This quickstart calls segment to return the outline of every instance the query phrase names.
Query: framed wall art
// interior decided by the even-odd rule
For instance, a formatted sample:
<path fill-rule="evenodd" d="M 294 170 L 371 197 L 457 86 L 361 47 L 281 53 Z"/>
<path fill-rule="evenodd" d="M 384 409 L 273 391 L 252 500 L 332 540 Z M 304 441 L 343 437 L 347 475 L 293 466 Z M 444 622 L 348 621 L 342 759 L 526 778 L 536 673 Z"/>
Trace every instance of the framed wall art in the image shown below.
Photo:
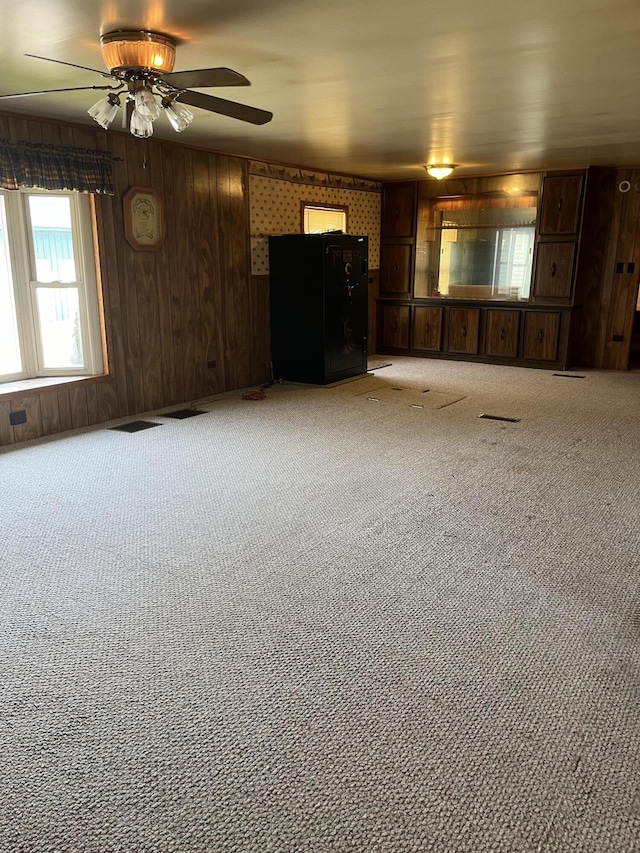
<path fill-rule="evenodd" d="M 156 191 L 150 188 L 140 187 L 131 187 L 123 198 L 125 239 L 136 250 L 146 250 L 151 251 L 157 249 L 164 239 L 164 220 L 162 200 Z"/>

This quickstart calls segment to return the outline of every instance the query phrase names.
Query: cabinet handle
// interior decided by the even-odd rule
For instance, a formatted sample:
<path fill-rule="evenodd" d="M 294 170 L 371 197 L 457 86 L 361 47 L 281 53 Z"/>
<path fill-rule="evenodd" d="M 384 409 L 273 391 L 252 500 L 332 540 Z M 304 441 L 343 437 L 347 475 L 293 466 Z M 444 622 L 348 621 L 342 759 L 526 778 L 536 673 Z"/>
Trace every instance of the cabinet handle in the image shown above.
<path fill-rule="evenodd" d="M 393 269 L 393 271 L 397 273 L 398 271 L 398 265 L 399 264 L 395 263 Z"/>
<path fill-rule="evenodd" d="M 466 325 L 462 325 L 461 330 L 461 335 L 462 337 L 466 337 L 467 333 L 467 329 Z"/>
<path fill-rule="evenodd" d="M 394 333 L 397 333 L 398 331 L 398 320 L 394 321 Z"/>
<path fill-rule="evenodd" d="M 500 340 L 504 340 L 506 334 L 505 331 L 504 327 L 501 327 L 499 336 L 500 338 Z"/>
<path fill-rule="evenodd" d="M 550 269 L 551 277 L 555 277 L 557 273 L 557 266 L 555 262 L 553 262 Z"/>
<path fill-rule="evenodd" d="M 561 197 L 558 202 L 557 208 L 558 212 L 562 212 L 563 204 L 563 200 Z"/>
<path fill-rule="evenodd" d="M 430 324 L 428 321 L 425 325 L 425 334 L 427 334 L 428 336 L 430 329 Z"/>
<path fill-rule="evenodd" d="M 540 329 L 537 336 L 538 341 L 541 342 L 544 340 L 544 330 L 542 329 Z"/>

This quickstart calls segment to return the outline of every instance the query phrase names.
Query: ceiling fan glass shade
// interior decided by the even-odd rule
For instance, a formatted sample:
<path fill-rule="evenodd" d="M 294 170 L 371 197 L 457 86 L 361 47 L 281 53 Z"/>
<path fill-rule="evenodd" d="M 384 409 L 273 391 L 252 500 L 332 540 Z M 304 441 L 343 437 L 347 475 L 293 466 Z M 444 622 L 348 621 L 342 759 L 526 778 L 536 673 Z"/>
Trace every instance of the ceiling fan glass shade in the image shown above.
<path fill-rule="evenodd" d="M 151 90 L 145 87 L 135 90 L 135 111 L 144 119 L 150 121 L 154 121 L 160 116 L 160 108 Z"/>
<path fill-rule="evenodd" d="M 107 130 L 116 116 L 118 107 L 120 107 L 120 101 L 118 96 L 114 93 L 110 93 L 106 97 L 102 98 L 91 107 L 88 111 L 89 115 L 102 127 Z"/>
<path fill-rule="evenodd" d="M 183 105 L 176 102 L 170 97 L 165 97 L 162 102 L 165 113 L 171 125 L 176 132 L 181 132 L 187 128 L 192 122 L 194 117 L 192 112 Z"/>
<path fill-rule="evenodd" d="M 169 37 L 156 33 L 144 31 L 116 31 L 101 36 L 101 47 L 103 59 L 107 68 L 112 72 L 118 69 L 144 68 L 161 73 L 171 73 L 175 63 L 175 42 Z"/>
<path fill-rule="evenodd" d="M 130 131 L 132 135 L 141 138 L 147 138 L 153 135 L 153 122 L 139 114 L 138 110 L 134 109 L 131 115 L 130 126 Z"/>
<path fill-rule="evenodd" d="M 453 164 L 441 163 L 443 164 L 431 164 L 425 167 L 428 174 L 438 180 L 441 180 L 449 176 L 453 171 L 456 166 Z"/>

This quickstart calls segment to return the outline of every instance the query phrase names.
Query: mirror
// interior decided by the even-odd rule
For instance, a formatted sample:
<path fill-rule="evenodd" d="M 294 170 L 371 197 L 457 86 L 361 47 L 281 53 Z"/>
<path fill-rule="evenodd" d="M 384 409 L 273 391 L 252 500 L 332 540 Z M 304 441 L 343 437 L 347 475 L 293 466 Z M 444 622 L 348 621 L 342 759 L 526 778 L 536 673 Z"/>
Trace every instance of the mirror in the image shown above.
<path fill-rule="evenodd" d="M 469 299 L 521 301 L 529 298 L 534 250 L 537 207 L 533 206 L 522 207 L 470 209 L 464 198 L 457 200 L 458 209 L 441 209 L 445 206 L 454 207 L 451 201 L 435 202 L 429 217 L 420 230 L 416 262 L 416 297 L 439 297 Z"/>

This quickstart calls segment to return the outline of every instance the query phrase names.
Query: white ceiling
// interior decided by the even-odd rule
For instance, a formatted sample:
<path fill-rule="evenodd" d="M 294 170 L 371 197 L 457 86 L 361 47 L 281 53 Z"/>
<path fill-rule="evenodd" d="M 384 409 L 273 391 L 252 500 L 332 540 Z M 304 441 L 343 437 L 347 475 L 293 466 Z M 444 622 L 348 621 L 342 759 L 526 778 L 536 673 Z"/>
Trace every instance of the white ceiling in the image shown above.
<path fill-rule="evenodd" d="M 175 70 L 228 66 L 248 76 L 251 88 L 202 90 L 274 112 L 272 123 L 259 127 L 196 110 L 194 123 L 178 138 L 162 116 L 155 124 L 155 135 L 202 147 L 285 163 L 382 179 L 424 178 L 424 162 L 447 159 L 461 165 L 459 174 L 595 165 L 640 165 L 640 5 L 637 0 L 395 0 L 169 0 L 0 0 L 0 93 L 99 84 L 104 81 L 92 73 L 24 57 L 29 52 L 103 70 L 97 36 L 114 29 L 152 29 L 176 36 L 180 42 Z M 95 125 L 85 111 L 101 94 L 87 91 L 0 101 L 0 110 Z"/>

